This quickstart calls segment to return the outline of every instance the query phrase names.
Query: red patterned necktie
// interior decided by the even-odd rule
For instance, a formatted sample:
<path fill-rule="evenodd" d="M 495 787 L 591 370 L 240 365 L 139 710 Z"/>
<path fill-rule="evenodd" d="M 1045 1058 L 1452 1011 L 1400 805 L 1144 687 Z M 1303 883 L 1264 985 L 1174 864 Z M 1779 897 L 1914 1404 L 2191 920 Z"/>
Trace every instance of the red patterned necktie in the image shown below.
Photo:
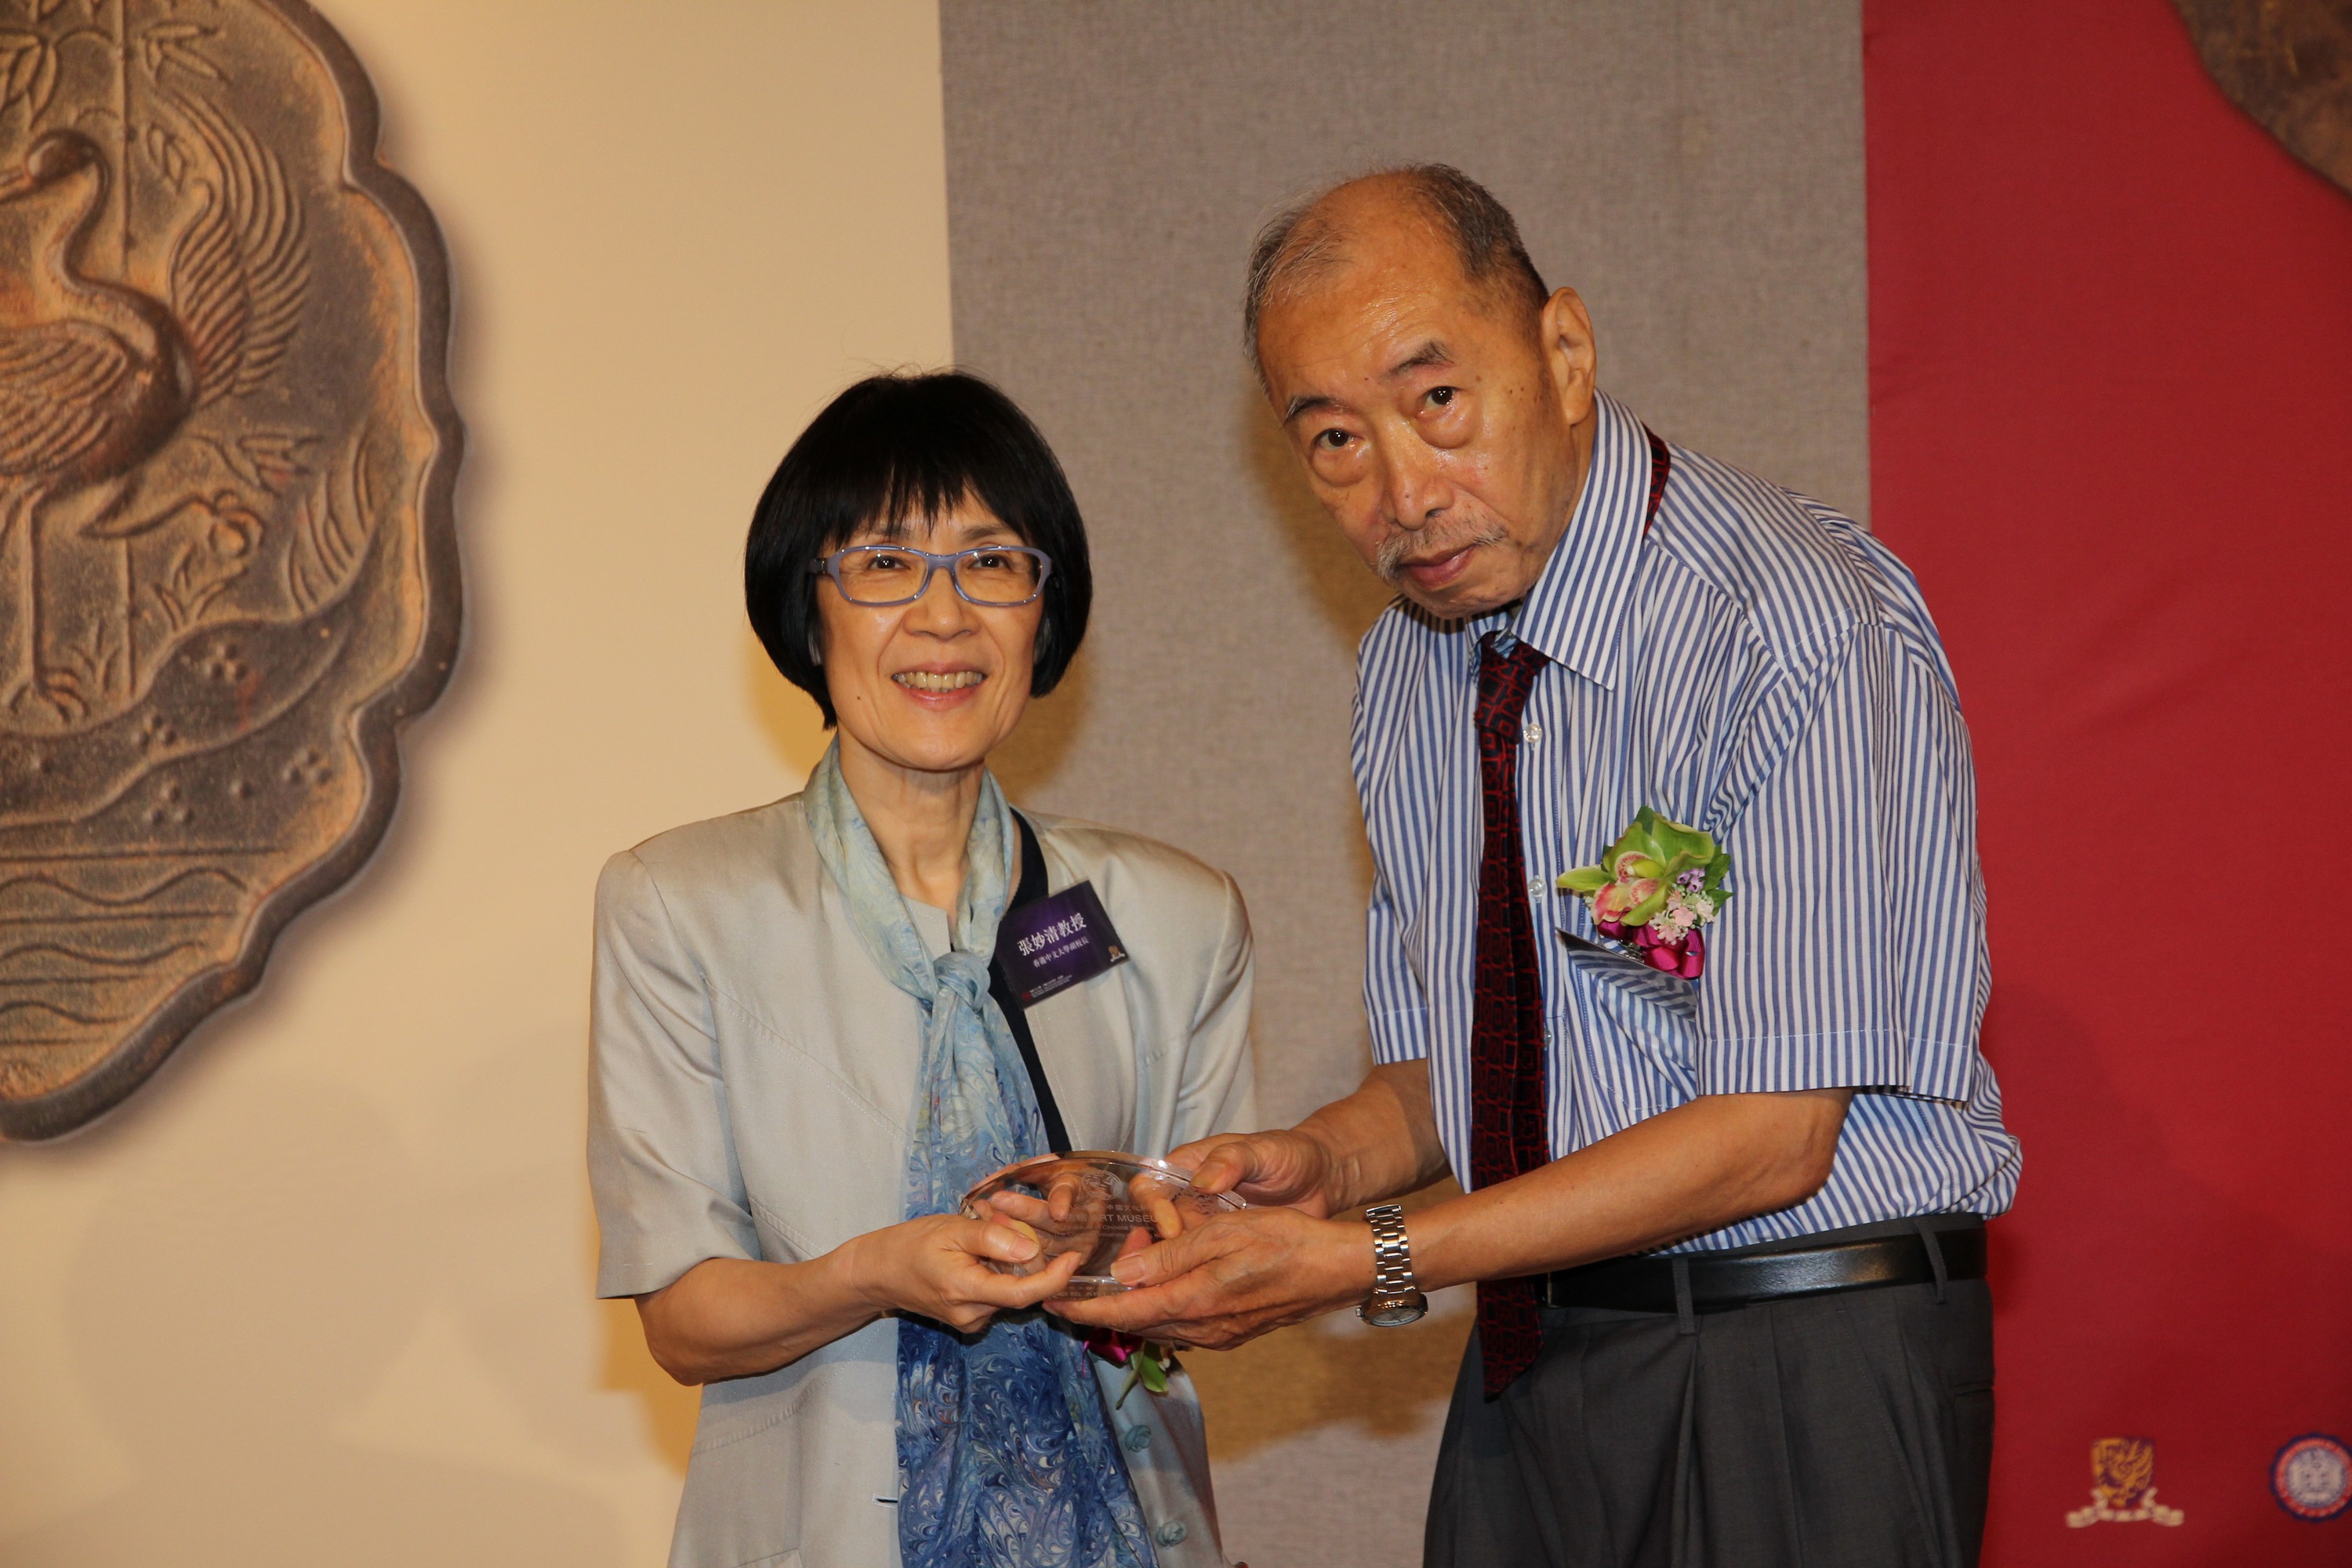
<path fill-rule="evenodd" d="M 1472 1130 L 1469 1164 L 1474 1189 L 1484 1189 L 1549 1163 L 1542 1004 L 1516 784 L 1525 705 L 1535 677 L 1548 659 L 1524 641 L 1506 656 L 1496 650 L 1501 632 L 1489 632 L 1483 640 L 1475 724 L 1481 764 L 1484 834 L 1477 910 L 1471 1054 Z M 1482 1280 L 1477 1286 L 1477 1317 L 1486 1397 L 1492 1399 L 1533 1363 L 1542 1341 L 1534 1279 Z"/>
<path fill-rule="evenodd" d="M 1499 630 L 1482 638 L 1476 729 L 1481 765 L 1484 846 L 1479 875 L 1471 1051 L 1472 1118 L 1469 1174 L 1476 1191 L 1538 1168 L 1550 1161 L 1546 1096 L 1547 1065 L 1539 976 L 1516 787 L 1524 710 L 1534 679 L 1548 658 L 1524 641 L 1507 656 L 1498 653 Z M 1536 1360 L 1542 1340 L 1534 1278 L 1480 1281 L 1476 1311 L 1486 1398 L 1495 1398 Z M 1659 510 L 1669 477 L 1670 457 L 1665 443 L 1643 426 L 1652 468 L 1642 529 L 1645 538 Z"/>

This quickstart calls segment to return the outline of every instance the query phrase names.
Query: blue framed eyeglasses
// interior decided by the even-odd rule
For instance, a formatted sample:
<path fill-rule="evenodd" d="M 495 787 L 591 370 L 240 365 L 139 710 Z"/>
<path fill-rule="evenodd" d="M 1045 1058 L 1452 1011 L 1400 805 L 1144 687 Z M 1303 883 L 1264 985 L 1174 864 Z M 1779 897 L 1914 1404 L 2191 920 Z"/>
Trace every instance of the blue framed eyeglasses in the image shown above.
<path fill-rule="evenodd" d="M 1046 552 L 1026 546 L 986 545 L 950 553 L 937 553 L 903 546 L 850 546 L 811 563 L 810 572 L 830 577 L 846 601 L 876 608 L 911 603 L 927 592 L 935 571 L 945 568 L 960 598 L 982 607 L 1013 607 L 1032 602 L 1041 593 L 1054 564 Z"/>

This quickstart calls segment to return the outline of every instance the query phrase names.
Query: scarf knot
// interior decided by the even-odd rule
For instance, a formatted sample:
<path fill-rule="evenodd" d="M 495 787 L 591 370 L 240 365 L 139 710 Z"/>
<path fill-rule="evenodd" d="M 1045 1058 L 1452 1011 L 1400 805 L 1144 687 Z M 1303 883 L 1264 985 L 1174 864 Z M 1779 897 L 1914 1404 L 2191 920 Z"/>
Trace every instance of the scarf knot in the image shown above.
<path fill-rule="evenodd" d="M 937 986 L 950 1005 L 979 1010 L 983 1000 L 990 997 L 990 964 L 975 953 L 959 949 L 934 956 L 931 962 Z"/>

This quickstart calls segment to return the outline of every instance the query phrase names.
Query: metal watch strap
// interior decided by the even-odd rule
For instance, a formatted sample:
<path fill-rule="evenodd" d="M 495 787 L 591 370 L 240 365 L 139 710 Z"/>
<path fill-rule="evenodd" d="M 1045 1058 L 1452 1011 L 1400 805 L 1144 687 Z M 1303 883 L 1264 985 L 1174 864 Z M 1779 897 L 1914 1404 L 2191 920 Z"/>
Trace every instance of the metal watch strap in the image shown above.
<path fill-rule="evenodd" d="M 1402 1208 L 1398 1204 L 1385 1204 L 1366 1208 L 1364 1214 L 1374 1237 L 1375 1279 L 1373 1297 L 1377 1299 L 1406 1294 L 1419 1289 L 1412 1270 Z"/>

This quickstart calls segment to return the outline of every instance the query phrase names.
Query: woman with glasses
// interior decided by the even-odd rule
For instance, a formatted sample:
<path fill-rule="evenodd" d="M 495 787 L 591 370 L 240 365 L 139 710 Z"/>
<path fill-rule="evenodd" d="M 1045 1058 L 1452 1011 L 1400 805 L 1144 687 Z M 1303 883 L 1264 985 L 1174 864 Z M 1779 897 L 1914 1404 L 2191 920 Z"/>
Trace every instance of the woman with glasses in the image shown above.
<path fill-rule="evenodd" d="M 1011 809 L 986 764 L 1035 697 L 1054 689 L 1084 635 L 1091 588 L 1083 521 L 1057 462 L 1035 428 L 1002 393 L 967 374 L 876 376 L 842 393 L 792 446 L 754 511 L 744 571 L 750 618 L 779 670 L 814 699 L 837 737 L 800 795 L 662 835 L 609 862 L 598 890 L 590 1166 L 603 1241 L 599 1293 L 635 1298 L 654 1358 L 705 1394 L 670 1560 L 675 1564 L 1221 1566 L 1199 1409 L 1181 1373 L 1156 1394 L 1039 1307 L 1070 1279 L 1076 1253 L 1022 1278 L 991 1265 L 1034 1263 L 1037 1246 L 1015 1227 L 958 1217 L 960 1194 L 1013 1160 L 1079 1147 L 1155 1154 L 1218 1131 L 1255 1128 L 1248 1040 L 1252 952 L 1245 912 L 1232 879 L 1159 843 L 1109 828 Z M 996 952 L 1084 883 L 1108 919 L 1090 974 L 1023 1008 Z"/>

